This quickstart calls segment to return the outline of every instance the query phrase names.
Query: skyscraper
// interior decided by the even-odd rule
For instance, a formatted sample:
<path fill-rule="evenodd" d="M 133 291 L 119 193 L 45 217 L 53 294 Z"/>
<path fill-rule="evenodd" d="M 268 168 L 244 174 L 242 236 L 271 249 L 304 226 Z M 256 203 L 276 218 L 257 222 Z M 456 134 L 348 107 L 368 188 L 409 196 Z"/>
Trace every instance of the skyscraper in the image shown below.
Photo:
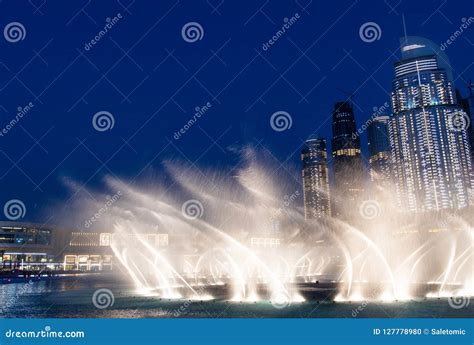
<path fill-rule="evenodd" d="M 356 132 L 356 124 L 352 104 L 348 101 L 335 103 L 332 120 L 332 129 L 333 133 L 332 144 L 333 170 L 333 191 L 331 194 L 332 198 L 332 211 L 334 216 L 348 219 L 354 209 L 354 203 L 358 202 L 362 196 L 363 190 L 363 166 L 361 156 L 360 139 Z"/>
<path fill-rule="evenodd" d="M 406 37 L 401 39 L 402 59 L 395 64 L 395 76 L 392 86 L 392 115 L 389 126 L 389 133 L 398 206 L 402 211 L 423 212 L 433 210 L 466 208 L 470 203 L 471 185 L 470 177 L 471 165 L 468 138 L 463 121 L 466 117 L 465 113 L 457 104 L 453 90 L 452 75 L 447 56 L 431 41 L 418 37 Z"/>
<path fill-rule="evenodd" d="M 391 184 L 391 155 L 388 128 L 389 116 L 377 116 L 371 120 L 367 128 L 368 138 L 369 162 L 371 180 L 376 186 L 385 187 Z"/>
<path fill-rule="evenodd" d="M 316 137 L 306 141 L 301 153 L 303 186 L 304 192 L 304 207 L 306 219 L 313 219 L 331 215 L 330 214 L 329 179 L 328 175 L 326 142 L 324 138 Z"/>
<path fill-rule="evenodd" d="M 469 80 L 468 87 L 468 96 L 465 98 L 462 97 L 460 92 L 457 90 L 456 94 L 457 94 L 459 104 L 467 115 L 466 120 L 469 124 L 468 129 L 468 134 L 470 143 L 471 153 L 471 159 L 474 164 L 474 130 L 473 126 L 474 126 L 473 120 L 474 114 L 474 94 L 473 90 L 474 88 L 474 84 Z"/>

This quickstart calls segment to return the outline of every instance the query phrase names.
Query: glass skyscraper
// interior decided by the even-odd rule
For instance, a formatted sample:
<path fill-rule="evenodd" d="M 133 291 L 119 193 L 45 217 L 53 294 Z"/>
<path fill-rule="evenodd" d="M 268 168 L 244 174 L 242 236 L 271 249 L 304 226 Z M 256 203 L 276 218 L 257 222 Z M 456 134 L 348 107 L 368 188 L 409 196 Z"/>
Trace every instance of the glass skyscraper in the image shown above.
<path fill-rule="evenodd" d="M 328 175 L 326 142 L 324 138 L 316 137 L 306 141 L 301 153 L 303 186 L 304 192 L 304 210 L 306 219 L 313 219 L 331 215 L 330 214 L 329 179 Z"/>
<path fill-rule="evenodd" d="M 391 184 L 391 156 L 388 127 L 389 116 L 377 116 L 371 120 L 367 128 L 368 138 L 369 161 L 371 182 L 380 187 L 385 187 Z"/>
<path fill-rule="evenodd" d="M 333 133 L 332 144 L 333 172 L 332 207 L 333 216 L 344 218 L 349 218 L 354 208 L 354 204 L 361 200 L 363 189 L 363 165 L 361 157 L 360 137 L 356 135 L 357 129 L 352 104 L 349 102 L 337 102 L 334 107 L 332 121 L 332 129 Z"/>
<path fill-rule="evenodd" d="M 474 164 L 474 124 L 473 120 L 474 116 L 474 94 L 473 90 L 474 88 L 474 84 L 469 80 L 468 87 L 468 95 L 466 98 L 462 98 L 460 92 L 457 92 L 458 101 L 461 106 L 468 116 L 466 119 L 469 125 L 468 128 L 468 134 L 470 143 L 471 153 L 471 160 Z"/>
<path fill-rule="evenodd" d="M 389 133 L 396 193 L 399 208 L 403 211 L 421 212 L 446 209 L 460 209 L 468 206 L 472 201 L 470 176 L 471 168 L 468 137 L 463 120 L 467 116 L 457 103 L 454 95 L 452 74 L 447 56 L 431 41 L 418 37 L 401 38 L 401 60 L 395 64 L 395 76 L 392 86 L 392 114 L 389 125 Z"/>

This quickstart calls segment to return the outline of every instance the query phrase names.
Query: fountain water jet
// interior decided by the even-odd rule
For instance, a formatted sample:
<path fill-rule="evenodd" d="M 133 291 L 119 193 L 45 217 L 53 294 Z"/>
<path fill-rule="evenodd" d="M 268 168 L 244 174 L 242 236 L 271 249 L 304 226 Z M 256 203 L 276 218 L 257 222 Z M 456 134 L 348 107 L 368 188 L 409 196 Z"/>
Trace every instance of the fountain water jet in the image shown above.
<path fill-rule="evenodd" d="M 346 222 L 331 218 L 309 221 L 304 220 L 300 199 L 288 206 L 284 195 L 299 189 L 276 176 L 270 180 L 269 168 L 263 166 L 256 153 L 246 152 L 244 163 L 235 178 L 167 162 L 165 166 L 173 183 L 173 194 L 168 188 L 151 185 L 143 187 L 133 186 L 117 179 L 107 178 L 105 183 L 110 191 L 120 190 L 123 196 L 93 225 L 112 234 L 111 247 L 117 259 L 139 291 L 159 295 L 165 298 L 207 299 L 212 297 L 238 301 L 256 301 L 276 296 L 279 304 L 286 299 L 295 302 L 305 297 L 329 298 L 339 300 L 382 300 L 407 299 L 415 295 L 424 295 L 428 292 L 451 296 L 460 291 L 472 294 L 472 235 L 472 218 L 453 216 L 443 220 L 445 226 L 440 230 L 436 220 L 419 221 L 418 216 L 406 216 L 402 225 L 389 219 L 368 221 L 361 226 L 356 222 Z M 86 208 L 83 213 L 88 214 L 99 206 L 102 196 L 98 195 L 93 201 L 80 203 Z M 188 215 L 182 205 L 193 200 L 199 212 Z M 167 245 L 158 244 L 153 235 L 166 235 Z M 446 244 L 450 244 L 450 252 L 446 251 Z"/>

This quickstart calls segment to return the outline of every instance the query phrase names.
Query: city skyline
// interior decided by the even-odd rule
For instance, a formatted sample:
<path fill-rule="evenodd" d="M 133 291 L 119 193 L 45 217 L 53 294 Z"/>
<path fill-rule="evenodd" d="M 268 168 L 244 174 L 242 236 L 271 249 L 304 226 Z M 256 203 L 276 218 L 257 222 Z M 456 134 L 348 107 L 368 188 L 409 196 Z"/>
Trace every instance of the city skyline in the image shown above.
<path fill-rule="evenodd" d="M 22 339 L 30 343 L 56 342 L 114 343 L 166 342 L 227 343 L 363 343 L 462 343 L 471 338 L 474 310 L 474 58 L 474 1 L 344 0 L 335 1 L 289 0 L 278 1 L 184 0 L 139 1 L 121 0 L 58 2 L 43 0 L 0 1 L 0 317 L 3 323 L 0 345 Z M 183 332 L 183 324 L 199 324 Z"/>
<path fill-rule="evenodd" d="M 278 161 L 287 163 L 289 168 L 278 171 L 289 181 L 289 195 L 299 184 L 299 153 L 302 144 L 314 131 L 329 139 L 331 131 L 331 112 L 334 102 L 347 100 L 352 92 L 358 130 L 389 98 L 390 84 L 397 55 L 398 38 L 403 35 L 402 14 L 405 14 L 407 33 L 426 37 L 444 46 L 452 61 L 456 86 L 466 96 L 465 82 L 472 76 L 471 61 L 463 52 L 471 45 L 464 34 L 448 45 L 447 40 L 463 23 L 464 10 L 472 4 L 453 6 L 411 4 L 375 4 L 369 16 L 362 1 L 348 1 L 338 4 L 303 5 L 293 2 L 243 8 L 225 2 L 216 13 L 206 2 L 196 6 L 193 17 L 178 4 L 170 0 L 159 5 L 160 16 L 149 13 L 144 5 L 136 4 L 128 8 L 116 3 L 111 7 L 100 4 L 90 6 L 91 17 L 66 7 L 43 6 L 39 12 L 29 4 L 22 4 L 20 13 L 12 4 L 2 3 L 5 15 L 3 27 L 12 22 L 20 22 L 26 29 L 24 39 L 13 43 L 2 38 L 1 76 L 5 82 L 0 86 L 0 118 L 7 132 L 1 136 L 3 165 L 0 174 L 4 192 L 3 205 L 12 200 L 21 200 L 27 208 L 23 220 L 56 222 L 50 216 L 74 195 L 67 187 L 67 180 L 85 187 L 101 188 L 104 176 L 116 175 L 126 180 L 145 181 L 164 175 L 163 160 L 177 160 L 204 168 L 218 165 L 223 171 L 230 172 L 239 159 L 234 153 L 236 148 L 250 144 L 271 151 Z M 204 35 L 195 42 L 184 41 L 181 31 L 186 23 L 199 22 Z M 277 131 L 270 126 L 272 114 L 284 111 L 292 117 L 288 129 Z M 372 21 L 381 29 L 374 39 L 361 36 L 361 28 Z M 111 120 L 110 129 L 98 130 L 92 125 L 95 114 Z M 366 130 L 361 133 L 363 158 L 367 160 Z M 286 17 L 290 22 L 282 37 L 279 33 Z M 105 33 L 101 34 L 108 17 L 111 21 Z M 20 120 L 13 126 L 8 125 L 16 118 Z"/>
<path fill-rule="evenodd" d="M 472 97 L 464 99 L 460 97 L 453 84 L 452 67 L 446 54 L 432 41 L 422 37 L 406 36 L 400 39 L 401 59 L 395 63 L 390 115 L 374 116 L 367 124 L 369 152 L 368 175 L 364 170 L 361 154 L 360 134 L 357 128 L 351 100 L 334 103 L 332 145 L 332 167 L 331 192 L 324 192 L 319 179 L 308 179 L 307 175 L 318 175 L 306 172 L 308 164 L 305 160 L 305 149 L 302 153 L 305 214 L 312 213 L 321 216 L 320 204 L 325 202 L 325 195 L 331 194 L 332 217 L 355 220 L 355 206 L 371 199 L 375 201 L 378 206 L 396 204 L 399 212 L 421 212 L 451 210 L 459 210 L 473 205 L 472 170 L 472 148 L 469 141 L 472 137 L 471 118 Z M 323 161 L 327 177 L 327 162 Z M 370 184 L 366 181 L 370 175 Z"/>

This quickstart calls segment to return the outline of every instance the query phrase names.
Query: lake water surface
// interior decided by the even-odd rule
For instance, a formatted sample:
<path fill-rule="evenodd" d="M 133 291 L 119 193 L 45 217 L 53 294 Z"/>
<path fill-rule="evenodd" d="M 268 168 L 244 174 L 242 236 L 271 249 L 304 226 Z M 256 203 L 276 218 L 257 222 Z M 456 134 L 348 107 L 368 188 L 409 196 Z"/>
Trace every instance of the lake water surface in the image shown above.
<path fill-rule="evenodd" d="M 414 317 L 421 318 L 456 317 L 474 317 L 474 301 L 458 309 L 452 307 L 446 298 L 424 299 L 384 303 L 380 302 L 354 302 L 310 301 L 295 303 L 278 308 L 267 301 L 242 303 L 219 300 L 198 301 L 161 299 L 157 297 L 148 297 L 137 294 L 131 283 L 107 275 L 100 276 L 83 276 L 60 278 L 51 280 L 0 285 L 0 316 L 16 318 L 172 318 L 176 317 L 221 318 L 255 317 L 286 318 L 396 318 Z M 108 306 L 102 310 L 93 303 L 94 293 L 100 289 L 109 289 L 113 294 L 113 304 L 108 300 L 103 300 L 101 307 Z"/>

